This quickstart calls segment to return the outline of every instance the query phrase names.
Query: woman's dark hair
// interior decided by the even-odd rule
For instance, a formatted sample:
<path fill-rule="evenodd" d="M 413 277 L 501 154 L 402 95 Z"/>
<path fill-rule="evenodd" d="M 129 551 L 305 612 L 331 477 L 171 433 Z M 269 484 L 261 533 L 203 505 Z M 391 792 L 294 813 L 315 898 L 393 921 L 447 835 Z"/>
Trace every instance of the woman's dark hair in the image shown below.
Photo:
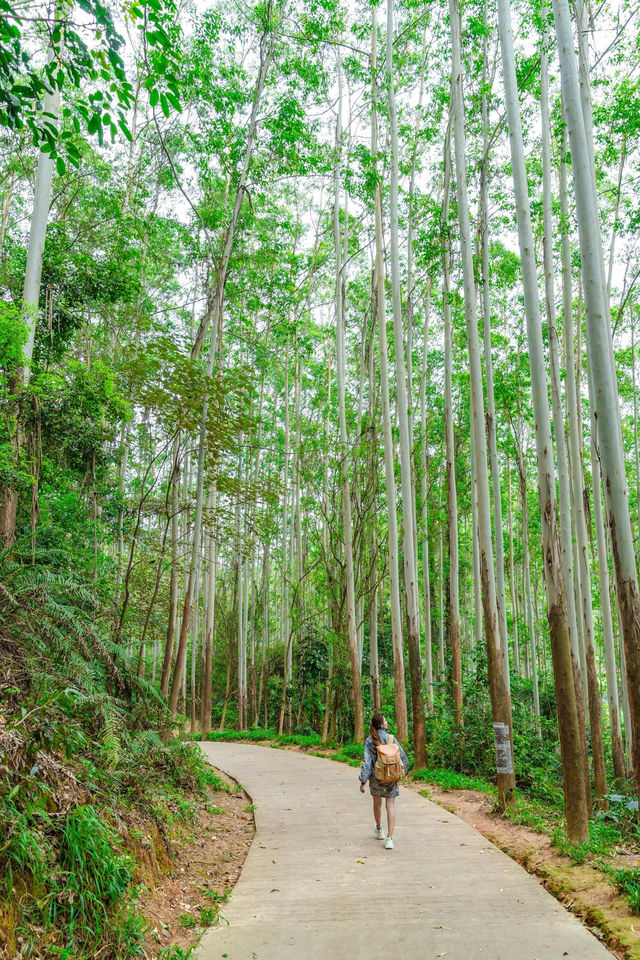
<path fill-rule="evenodd" d="M 381 712 L 377 712 L 373 714 L 371 721 L 369 734 L 375 746 L 379 745 L 381 742 L 377 731 L 383 727 L 385 718 Z"/>

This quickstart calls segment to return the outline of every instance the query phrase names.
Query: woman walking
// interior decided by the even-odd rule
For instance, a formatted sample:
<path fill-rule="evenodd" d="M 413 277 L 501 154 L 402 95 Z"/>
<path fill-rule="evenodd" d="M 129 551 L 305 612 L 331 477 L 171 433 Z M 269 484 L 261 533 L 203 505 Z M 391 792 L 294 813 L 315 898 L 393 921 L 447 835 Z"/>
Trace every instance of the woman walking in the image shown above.
<path fill-rule="evenodd" d="M 381 826 L 382 800 L 386 800 L 387 832 L 384 849 L 393 849 L 393 833 L 396 819 L 395 800 L 399 793 L 397 781 L 389 782 L 382 782 L 376 778 L 375 772 L 379 746 L 397 742 L 398 748 L 405 775 L 408 771 L 409 764 L 405 753 L 401 746 L 388 732 L 388 722 L 382 713 L 376 712 L 371 719 L 370 730 L 364 746 L 364 758 L 359 778 L 361 792 L 365 793 L 365 785 L 368 781 L 373 803 L 374 823 L 374 836 L 379 839 L 385 839 L 385 834 Z"/>

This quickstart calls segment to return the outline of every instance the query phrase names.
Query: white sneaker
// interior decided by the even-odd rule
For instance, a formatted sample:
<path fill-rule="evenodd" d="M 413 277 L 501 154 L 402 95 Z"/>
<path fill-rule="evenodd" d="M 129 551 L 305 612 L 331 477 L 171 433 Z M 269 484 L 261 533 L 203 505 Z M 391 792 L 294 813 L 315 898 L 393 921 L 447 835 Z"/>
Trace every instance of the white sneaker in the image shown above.
<path fill-rule="evenodd" d="M 374 827 L 374 836 L 378 839 L 385 839 L 385 835 L 384 830 L 380 827 Z"/>
<path fill-rule="evenodd" d="M 394 845 L 393 840 L 391 837 L 387 837 L 386 842 L 385 840 L 384 848 L 385 850 L 389 850 L 393 849 Z"/>

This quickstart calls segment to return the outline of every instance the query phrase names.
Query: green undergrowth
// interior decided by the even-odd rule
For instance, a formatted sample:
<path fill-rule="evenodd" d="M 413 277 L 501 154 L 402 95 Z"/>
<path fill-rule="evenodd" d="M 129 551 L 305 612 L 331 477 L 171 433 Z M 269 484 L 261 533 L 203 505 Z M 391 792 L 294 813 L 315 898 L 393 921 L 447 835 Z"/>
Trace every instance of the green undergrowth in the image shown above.
<path fill-rule="evenodd" d="M 489 793 L 495 793 L 495 787 L 480 779 L 471 777 L 453 770 L 447 769 L 425 768 L 413 772 L 413 779 L 436 784 L 445 790 L 474 790 Z"/>
<path fill-rule="evenodd" d="M 630 868 L 617 868 L 609 866 L 605 870 L 611 876 L 611 881 L 617 888 L 629 905 L 633 913 L 640 915 L 640 867 Z"/>
<path fill-rule="evenodd" d="M 207 805 L 209 790 L 226 787 L 194 745 L 175 737 L 166 707 L 151 685 L 138 677 L 135 663 L 95 627 L 95 605 L 91 594 L 67 572 L 55 574 L 55 556 L 47 566 L 24 562 L 18 547 L 0 553 L 0 659 L 4 667 L 0 676 L 0 955 L 69 960 L 123 960 L 140 955 L 146 924 L 136 901 L 140 882 L 158 879 L 169 860 L 171 827 L 187 832 L 197 813 Z"/>

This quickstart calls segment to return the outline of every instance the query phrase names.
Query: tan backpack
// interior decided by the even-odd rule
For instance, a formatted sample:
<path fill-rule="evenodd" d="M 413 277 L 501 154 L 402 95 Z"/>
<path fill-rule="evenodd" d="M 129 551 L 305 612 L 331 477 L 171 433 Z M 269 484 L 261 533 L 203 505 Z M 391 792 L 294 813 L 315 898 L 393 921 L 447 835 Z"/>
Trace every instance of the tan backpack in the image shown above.
<path fill-rule="evenodd" d="M 399 781 L 404 775 L 404 767 L 401 756 L 399 746 L 393 735 L 389 734 L 389 742 L 385 744 L 383 743 L 377 746 L 377 757 L 374 771 L 374 775 L 377 780 L 382 783 L 393 783 Z"/>

